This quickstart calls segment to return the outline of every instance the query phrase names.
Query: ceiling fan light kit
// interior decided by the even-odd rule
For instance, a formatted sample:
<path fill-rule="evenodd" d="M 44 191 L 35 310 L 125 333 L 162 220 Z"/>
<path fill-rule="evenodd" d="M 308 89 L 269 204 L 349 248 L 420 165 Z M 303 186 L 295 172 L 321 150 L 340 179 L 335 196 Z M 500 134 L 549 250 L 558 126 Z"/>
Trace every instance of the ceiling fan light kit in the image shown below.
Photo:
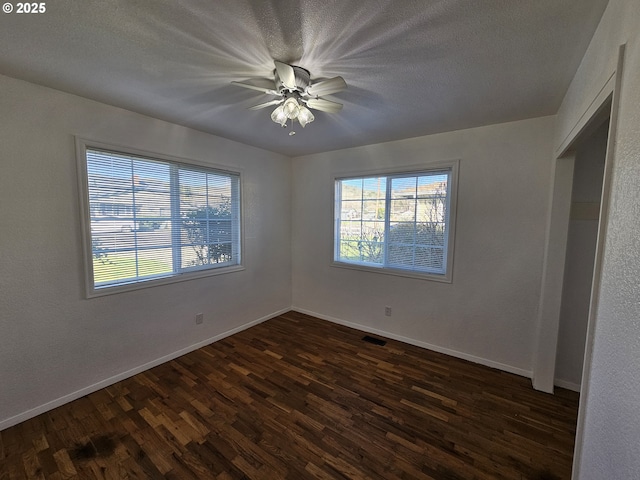
<path fill-rule="evenodd" d="M 235 85 L 259 91 L 266 94 L 280 97 L 281 98 L 269 101 L 250 107 L 250 110 L 257 110 L 278 104 L 271 114 L 271 120 L 285 128 L 290 119 L 292 124 L 297 121 L 303 128 L 316 119 L 310 109 L 331 113 L 338 113 L 342 108 L 342 104 L 321 98 L 320 96 L 341 92 L 347 88 L 347 84 L 342 77 L 336 77 L 315 83 L 311 83 L 310 72 L 304 68 L 275 61 L 274 80 L 274 89 L 260 87 L 240 82 L 231 82 Z M 296 134 L 292 131 L 289 135 Z"/>
<path fill-rule="evenodd" d="M 287 98 L 282 106 L 285 114 L 289 119 L 293 119 L 297 118 L 300 109 L 300 105 L 299 105 L 297 100 L 292 96 Z"/>
<path fill-rule="evenodd" d="M 298 114 L 297 119 L 301 126 L 304 128 L 306 124 L 313 122 L 315 118 L 311 111 L 307 108 L 303 106 L 301 106 Z"/>
<path fill-rule="evenodd" d="M 285 126 L 288 119 L 287 115 L 285 114 L 284 109 L 282 105 L 280 105 L 272 112 L 271 117 L 272 121 L 279 124 L 284 127 Z"/>

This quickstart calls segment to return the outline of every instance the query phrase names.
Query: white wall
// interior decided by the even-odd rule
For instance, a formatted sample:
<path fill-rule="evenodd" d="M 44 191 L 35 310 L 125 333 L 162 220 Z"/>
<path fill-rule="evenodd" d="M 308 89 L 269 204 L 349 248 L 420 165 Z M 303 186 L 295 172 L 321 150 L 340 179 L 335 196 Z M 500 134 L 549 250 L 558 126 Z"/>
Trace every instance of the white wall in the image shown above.
<path fill-rule="evenodd" d="M 572 205 L 571 216 L 569 223 L 559 328 L 555 374 L 556 384 L 576 391 L 580 389 L 592 284 L 599 220 L 599 213 L 609 122 L 605 122 L 598 130 L 582 141 L 576 152 L 571 201 Z"/>
<path fill-rule="evenodd" d="M 541 280 L 553 139 L 554 117 L 546 117 L 294 158 L 293 165 L 293 303 L 295 309 L 383 334 L 530 377 Z M 332 176 L 381 168 L 442 161 L 460 158 L 457 219 L 453 279 L 451 284 L 332 267 L 333 227 L 332 209 L 333 195 Z M 392 306 L 392 317 L 384 317 L 385 305 Z"/>
<path fill-rule="evenodd" d="M 637 478 L 640 471 L 640 239 L 639 231 L 640 220 L 640 5 L 637 0 L 611 0 L 558 113 L 557 145 L 561 143 L 588 108 L 616 68 L 618 45 L 626 43 L 614 159 L 614 173 L 605 247 L 600 298 L 596 321 L 592 359 L 581 402 L 583 411 L 578 426 L 574 477 L 582 480 L 607 478 L 619 480 Z"/>
<path fill-rule="evenodd" d="M 290 200 L 290 161 L 284 157 L 9 78 L 0 77 L 0 428 L 8 426 L 73 393 L 288 307 L 291 302 L 290 249 L 293 237 L 293 303 L 298 308 L 394 334 L 528 374 L 531 365 L 536 309 L 538 305 L 551 148 L 548 138 L 555 131 L 556 147 L 563 142 L 615 70 L 618 45 L 627 43 L 615 153 L 613 188 L 592 363 L 581 407 L 586 412 L 578 427 L 576 479 L 635 479 L 640 469 L 640 246 L 638 231 L 640 207 L 640 10 L 637 0 L 611 0 L 560 109 L 555 129 L 551 118 L 530 120 L 299 158 L 293 162 L 293 204 Z M 242 167 L 245 173 L 245 256 L 249 268 L 241 272 L 84 301 L 73 134 L 144 149 Z M 452 158 L 461 158 L 457 241 L 452 285 L 331 268 L 331 173 Z M 205 325 L 195 328 L 193 313 L 205 312 Z M 394 307 L 392 318 L 383 317 L 384 304 Z M 290 238 L 289 208 L 292 204 L 293 232 Z M 267 240 L 270 255 L 262 255 Z"/>
<path fill-rule="evenodd" d="M 0 430 L 59 403 L 126 372 L 193 346 L 291 307 L 290 158 L 275 154 L 0 75 Z M 244 271 L 86 300 L 84 294 L 74 135 L 165 154 L 206 161 L 242 169 L 244 191 Z M 204 312 L 204 325 L 195 325 L 194 314 Z"/>

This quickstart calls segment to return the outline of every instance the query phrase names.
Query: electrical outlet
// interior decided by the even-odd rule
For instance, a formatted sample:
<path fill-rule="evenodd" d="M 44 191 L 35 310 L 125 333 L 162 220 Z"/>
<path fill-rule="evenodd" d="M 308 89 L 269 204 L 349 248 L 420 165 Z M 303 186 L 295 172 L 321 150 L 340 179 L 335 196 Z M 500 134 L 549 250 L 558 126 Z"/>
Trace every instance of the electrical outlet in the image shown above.
<path fill-rule="evenodd" d="M 196 324 L 202 324 L 203 322 L 203 313 L 199 313 L 195 315 L 195 320 Z"/>
<path fill-rule="evenodd" d="M 389 306 L 385 306 L 385 316 L 389 316 L 389 318 L 392 314 L 392 308 Z"/>

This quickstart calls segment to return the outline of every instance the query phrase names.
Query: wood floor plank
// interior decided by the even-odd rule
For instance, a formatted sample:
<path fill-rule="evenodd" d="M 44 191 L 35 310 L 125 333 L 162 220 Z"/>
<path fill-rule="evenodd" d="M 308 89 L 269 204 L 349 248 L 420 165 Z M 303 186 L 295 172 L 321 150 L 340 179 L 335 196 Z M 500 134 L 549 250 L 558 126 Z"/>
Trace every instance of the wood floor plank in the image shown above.
<path fill-rule="evenodd" d="M 294 312 L 289 312 L 10 428 L 0 432 L 0 480 L 41 478 L 54 480 L 73 479 L 329 479 L 533 480 L 570 478 L 578 399 L 576 394 L 559 388 L 555 396 L 534 391 L 527 379 L 388 339 L 384 347 L 362 341 L 363 332 Z"/>

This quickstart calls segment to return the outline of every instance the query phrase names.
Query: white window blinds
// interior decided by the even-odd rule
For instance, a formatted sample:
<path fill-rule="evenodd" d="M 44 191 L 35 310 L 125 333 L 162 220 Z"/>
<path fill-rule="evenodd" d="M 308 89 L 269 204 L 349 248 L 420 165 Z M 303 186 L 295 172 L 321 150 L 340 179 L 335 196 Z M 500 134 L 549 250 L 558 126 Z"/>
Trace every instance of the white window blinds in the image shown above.
<path fill-rule="evenodd" d="M 240 180 L 238 174 L 182 163 L 87 147 L 86 152 L 86 192 L 90 230 L 91 282 L 94 290 L 180 275 L 190 272 L 231 266 L 240 264 Z"/>
<path fill-rule="evenodd" d="M 450 240 L 452 177 L 453 167 L 438 170 L 387 175 L 336 179 L 336 217 L 334 261 L 341 263 L 443 276 L 447 274 Z"/>

